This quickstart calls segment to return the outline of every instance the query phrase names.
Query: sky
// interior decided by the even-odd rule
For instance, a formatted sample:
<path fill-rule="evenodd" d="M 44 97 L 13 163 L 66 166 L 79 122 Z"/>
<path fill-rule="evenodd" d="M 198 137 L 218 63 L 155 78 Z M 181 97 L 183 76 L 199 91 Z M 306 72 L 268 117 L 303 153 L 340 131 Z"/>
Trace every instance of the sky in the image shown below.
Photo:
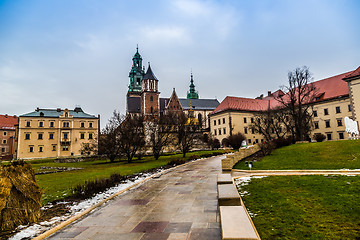
<path fill-rule="evenodd" d="M 194 82 L 201 98 L 217 98 L 220 102 L 227 96 L 234 96 L 254 98 L 269 91 L 275 91 L 287 83 L 287 73 L 298 67 L 308 66 L 315 81 L 353 70 L 360 66 L 360 32 L 358 26 L 360 22 L 360 0 L 259 0 L 255 1 L 245 0 L 132 0 L 0 0 L 0 114 L 19 115 L 34 111 L 35 107 L 46 108 L 73 108 L 80 105 L 85 112 L 96 115 L 100 113 L 103 127 L 115 109 L 122 113 L 126 113 L 126 97 L 129 81 L 128 76 L 137 44 L 145 66 L 149 63 L 159 82 L 160 97 L 170 97 L 173 87 L 180 98 L 185 98 L 189 87 L 191 71 L 194 76 Z"/>

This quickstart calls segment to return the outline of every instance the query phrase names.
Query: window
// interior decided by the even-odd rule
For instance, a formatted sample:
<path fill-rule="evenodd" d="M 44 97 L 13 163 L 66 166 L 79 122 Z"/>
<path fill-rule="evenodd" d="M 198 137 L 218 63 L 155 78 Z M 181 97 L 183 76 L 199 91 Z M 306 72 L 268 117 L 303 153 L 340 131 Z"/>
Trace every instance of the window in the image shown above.
<path fill-rule="evenodd" d="M 69 122 L 63 122 L 63 127 L 64 127 L 68 128 L 69 126 Z"/>
<path fill-rule="evenodd" d="M 30 127 L 31 126 L 31 122 L 29 121 L 26 122 L 26 127 Z"/>
<path fill-rule="evenodd" d="M 247 119 L 248 118 L 244 117 L 244 123 L 247 123 Z"/>
<path fill-rule="evenodd" d="M 89 139 L 93 139 L 93 134 L 91 133 L 89 133 Z"/>
<path fill-rule="evenodd" d="M 49 139 L 54 139 L 54 134 L 53 133 L 49 133 Z"/>
<path fill-rule="evenodd" d="M 223 124 L 225 124 L 225 118 L 223 118 Z"/>
<path fill-rule="evenodd" d="M 328 133 L 326 134 L 328 142 L 330 140 L 332 140 L 332 134 L 330 133 Z"/>
<path fill-rule="evenodd" d="M 251 129 L 252 134 L 255 134 L 255 130 L 256 129 L 252 128 Z"/>
<path fill-rule="evenodd" d="M 6 130 L 5 132 L 4 130 L 3 135 L 6 136 L 7 134 Z"/>
<path fill-rule="evenodd" d="M 91 122 L 89 122 L 89 128 L 93 128 L 93 123 Z"/>
<path fill-rule="evenodd" d="M 39 152 L 43 152 L 43 146 L 39 146 Z"/>
<path fill-rule="evenodd" d="M 4 139 L 3 142 L 3 144 L 6 144 L 6 139 Z"/>
<path fill-rule="evenodd" d="M 69 150 L 69 146 L 62 146 L 62 150 L 64 151 L 68 151 Z"/>
<path fill-rule="evenodd" d="M 248 143 L 251 144 L 251 139 L 248 139 Z"/>
<path fill-rule="evenodd" d="M 85 134 L 83 133 L 80 134 L 80 139 L 85 139 Z"/>
<path fill-rule="evenodd" d="M 26 133 L 25 136 L 25 140 L 29 140 L 30 138 L 30 133 Z"/>
<path fill-rule="evenodd" d="M 221 135 L 221 129 L 218 129 L 218 134 Z"/>
<path fill-rule="evenodd" d="M 344 133 L 343 132 L 339 132 L 339 139 L 344 139 Z"/>
<path fill-rule="evenodd" d="M 198 120 L 201 125 L 202 123 L 202 114 L 200 112 L 198 115 Z"/>
<path fill-rule="evenodd" d="M 140 85 L 140 78 L 136 78 L 137 84 Z"/>
<path fill-rule="evenodd" d="M 313 112 L 313 116 L 316 117 L 318 116 L 317 111 L 318 110 L 314 110 Z"/>
<path fill-rule="evenodd" d="M 352 106 L 350 105 L 348 105 L 348 110 L 349 112 L 352 111 Z"/>
<path fill-rule="evenodd" d="M 223 128 L 223 134 L 226 134 L 226 128 Z"/>
<path fill-rule="evenodd" d="M 330 128 L 330 120 L 325 120 L 325 126 L 326 128 Z"/>
<path fill-rule="evenodd" d="M 39 123 L 39 127 L 43 127 L 44 126 L 44 122 L 40 121 Z"/>
<path fill-rule="evenodd" d="M 222 124 L 221 123 L 220 119 L 218 119 L 218 125 Z"/>
<path fill-rule="evenodd" d="M 3 154 L 5 152 L 5 148 L 2 148 L 1 151 Z"/>
<path fill-rule="evenodd" d="M 38 133 L 38 139 L 41 140 L 43 139 L 43 133 Z"/>
<path fill-rule="evenodd" d="M 255 139 L 255 142 L 258 143 L 259 143 L 258 139 Z"/>
<path fill-rule="evenodd" d="M 56 145 L 52 145 L 52 151 L 56 151 Z"/>
<path fill-rule="evenodd" d="M 341 113 L 341 111 L 340 106 L 337 106 L 336 109 L 336 113 Z"/>
<path fill-rule="evenodd" d="M 217 135 L 217 130 L 215 128 L 214 132 L 214 135 Z"/>
<path fill-rule="evenodd" d="M 153 113 L 153 107 L 151 105 L 150 112 Z"/>
<path fill-rule="evenodd" d="M 319 122 L 314 122 L 314 127 L 315 129 L 319 129 Z"/>
<path fill-rule="evenodd" d="M 83 122 L 81 122 L 80 127 L 83 128 L 85 127 L 85 123 Z"/>
<path fill-rule="evenodd" d="M 246 126 L 244 129 L 244 133 L 247 134 L 248 132 Z"/>
<path fill-rule="evenodd" d="M 337 126 L 343 126 L 342 121 L 342 119 L 337 119 Z"/>
<path fill-rule="evenodd" d="M 53 128 L 54 126 L 54 122 L 52 120 L 50 123 L 50 127 Z"/>
<path fill-rule="evenodd" d="M 29 152 L 33 152 L 34 151 L 33 146 L 29 146 Z"/>
<path fill-rule="evenodd" d="M 216 120 L 214 120 L 214 126 L 216 126 Z M 215 133 L 215 135 L 216 135 L 216 134 Z"/>
<path fill-rule="evenodd" d="M 329 115 L 327 107 L 325 110 L 324 108 L 324 115 Z"/>
<path fill-rule="evenodd" d="M 254 118 L 251 118 L 251 123 L 254 123 Z"/>
<path fill-rule="evenodd" d="M 150 96 L 150 101 L 153 102 L 153 96 Z"/>
<path fill-rule="evenodd" d="M 68 139 L 68 133 L 64 133 L 63 135 L 63 139 L 66 140 Z"/>

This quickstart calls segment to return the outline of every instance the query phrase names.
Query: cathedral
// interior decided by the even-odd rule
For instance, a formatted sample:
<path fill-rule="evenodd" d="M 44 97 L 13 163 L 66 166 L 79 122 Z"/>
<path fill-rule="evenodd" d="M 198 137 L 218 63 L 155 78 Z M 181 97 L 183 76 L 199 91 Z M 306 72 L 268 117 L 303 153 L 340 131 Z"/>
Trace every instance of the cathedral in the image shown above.
<path fill-rule="evenodd" d="M 130 82 L 128 88 L 126 110 L 127 114 L 141 114 L 145 116 L 159 116 L 167 111 L 182 111 L 186 114 L 192 112 L 202 125 L 204 130 L 209 130 L 209 122 L 208 115 L 219 105 L 219 101 L 216 99 L 203 99 L 199 98 L 199 93 L 196 91 L 192 73 L 191 76 L 189 90 L 186 98 L 178 98 L 177 94 L 174 87 L 172 94 L 169 98 L 161 98 L 160 93 L 158 89 L 159 85 L 159 80 L 152 71 L 150 63 L 145 73 L 145 66 L 142 65 L 142 58 L 137 48 L 134 56 L 132 60 L 132 66 L 129 74 Z"/>

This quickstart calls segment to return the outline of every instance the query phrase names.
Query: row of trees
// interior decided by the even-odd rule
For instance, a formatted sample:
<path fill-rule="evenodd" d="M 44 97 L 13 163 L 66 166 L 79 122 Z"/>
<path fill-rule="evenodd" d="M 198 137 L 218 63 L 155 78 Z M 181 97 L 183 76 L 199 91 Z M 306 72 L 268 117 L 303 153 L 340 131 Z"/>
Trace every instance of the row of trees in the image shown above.
<path fill-rule="evenodd" d="M 169 113 L 154 117 L 145 117 L 141 115 L 122 115 L 118 112 L 114 111 L 112 116 L 102 131 L 98 141 L 98 151 L 99 155 L 106 155 L 112 163 L 118 157 L 125 155 L 128 161 L 131 162 L 135 155 L 150 149 L 154 157 L 158 159 L 166 147 L 176 146 L 182 152 L 184 157 L 194 146 L 201 138 L 202 133 L 200 124 L 190 124 L 184 113 Z"/>

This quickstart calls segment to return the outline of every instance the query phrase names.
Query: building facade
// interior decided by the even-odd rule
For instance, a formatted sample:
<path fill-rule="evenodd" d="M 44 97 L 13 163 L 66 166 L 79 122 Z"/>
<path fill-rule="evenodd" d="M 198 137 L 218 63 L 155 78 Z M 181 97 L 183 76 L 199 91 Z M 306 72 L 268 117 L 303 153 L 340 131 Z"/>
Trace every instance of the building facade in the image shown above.
<path fill-rule="evenodd" d="M 316 99 L 310 104 L 313 117 L 313 122 L 312 131 L 310 136 L 313 140 L 314 134 L 320 133 L 325 135 L 327 140 L 337 140 L 348 139 L 349 137 L 345 130 L 344 118 L 348 117 L 354 120 L 358 121 L 356 113 L 356 105 L 360 110 L 360 67 L 356 70 L 341 74 L 321 80 L 313 82 L 316 89 Z M 256 99 L 236 97 L 226 97 L 214 111 L 209 115 L 210 119 L 210 130 L 211 134 L 221 141 L 231 135 L 239 132 L 245 135 L 249 144 L 261 142 L 265 139 L 261 134 L 256 133 L 251 126 L 257 114 L 280 105 L 276 98 L 286 95 L 280 90 L 273 93 L 268 92 L 268 96 L 264 97 L 262 95 Z"/>
<path fill-rule="evenodd" d="M 15 134 L 16 126 L 18 123 L 18 116 L 0 115 L 0 160 L 9 160 L 13 159 L 13 156 L 15 152 L 14 141 L 15 143 Z"/>
<path fill-rule="evenodd" d="M 99 131 L 100 116 L 96 116 L 85 113 L 80 107 L 76 107 L 74 110 L 64 109 L 40 109 L 38 107 L 35 111 L 19 116 L 19 122 L 17 131 L 16 142 L 17 149 L 16 154 L 16 159 L 48 158 L 52 158 L 78 156 L 82 155 L 82 145 L 88 143 L 97 143 Z"/>

